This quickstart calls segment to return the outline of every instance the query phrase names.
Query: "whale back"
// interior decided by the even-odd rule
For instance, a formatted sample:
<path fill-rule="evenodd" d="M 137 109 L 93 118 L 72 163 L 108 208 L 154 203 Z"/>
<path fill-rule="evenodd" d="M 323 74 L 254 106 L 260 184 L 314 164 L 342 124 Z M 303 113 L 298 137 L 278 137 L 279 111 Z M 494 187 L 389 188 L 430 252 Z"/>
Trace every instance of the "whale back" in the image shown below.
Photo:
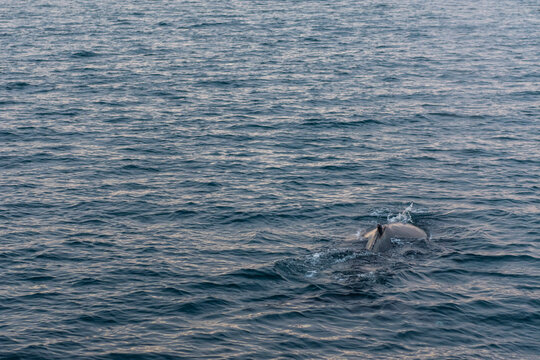
<path fill-rule="evenodd" d="M 427 239 L 427 234 L 419 228 L 411 224 L 395 223 L 391 223 L 393 224 L 379 225 L 374 229 L 363 235 L 368 241 L 366 245 L 366 249 L 373 252 L 383 252 L 389 250 L 392 246 L 391 239 L 397 238 L 402 239 Z"/>

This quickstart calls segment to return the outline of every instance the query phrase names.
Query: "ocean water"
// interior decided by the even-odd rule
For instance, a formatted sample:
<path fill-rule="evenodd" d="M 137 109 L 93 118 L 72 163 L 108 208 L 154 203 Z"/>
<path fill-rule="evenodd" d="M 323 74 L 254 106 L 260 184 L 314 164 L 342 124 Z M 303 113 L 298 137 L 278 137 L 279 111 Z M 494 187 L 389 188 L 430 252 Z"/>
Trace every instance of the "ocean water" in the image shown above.
<path fill-rule="evenodd" d="M 413 0 L 124 1 L 2 0 L 0 12 L 0 359 L 540 359 L 540 5 L 532 0 L 429 1 Z M 362 232 L 380 223 L 397 221 L 413 223 L 430 234 L 427 242 L 395 240 L 392 251 L 379 255 L 363 250 Z"/>

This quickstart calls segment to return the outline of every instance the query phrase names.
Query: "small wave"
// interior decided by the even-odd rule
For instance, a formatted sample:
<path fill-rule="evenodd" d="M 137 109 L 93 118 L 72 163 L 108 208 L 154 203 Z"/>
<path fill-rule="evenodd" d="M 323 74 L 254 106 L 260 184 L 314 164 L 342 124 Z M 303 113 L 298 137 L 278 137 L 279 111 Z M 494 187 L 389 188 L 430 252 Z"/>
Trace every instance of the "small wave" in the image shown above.
<path fill-rule="evenodd" d="M 226 274 L 232 277 L 237 277 L 247 279 L 253 279 L 271 281 L 281 281 L 285 279 L 279 274 L 277 272 L 266 269 L 242 269 Z"/>
<path fill-rule="evenodd" d="M 286 278 L 309 279 L 313 279 L 330 275 L 335 274 L 336 269 L 343 266 L 348 267 L 348 263 L 359 259 L 374 256 L 363 249 L 337 248 L 328 248 L 303 256 L 305 257 L 287 259 L 276 262 L 275 266 L 276 270 Z"/>
<path fill-rule="evenodd" d="M 224 26 L 229 25 L 229 23 L 223 22 L 199 22 L 201 23 L 191 24 L 191 25 L 184 27 L 187 28 L 193 29 L 210 27 L 219 26 Z"/>
<path fill-rule="evenodd" d="M 70 56 L 73 58 L 87 58 L 99 56 L 97 55 L 99 54 L 92 51 L 82 50 L 80 51 L 75 52 Z"/>
<path fill-rule="evenodd" d="M 191 301 L 181 304 L 174 309 L 174 311 L 191 315 L 198 315 L 212 313 L 217 313 L 221 312 L 227 308 L 232 306 L 233 303 L 224 299 L 217 298 L 212 296 L 209 296 L 204 298 Z"/>
<path fill-rule="evenodd" d="M 159 172 L 159 169 L 152 167 L 142 166 L 131 164 L 130 164 L 122 167 L 121 170 L 123 170 L 133 172 L 139 171 L 142 172 Z"/>
<path fill-rule="evenodd" d="M 360 256 L 364 256 L 366 252 L 357 252 L 353 250 L 346 248 L 348 249 L 328 249 L 306 256 L 305 261 L 308 263 L 316 265 L 317 264 L 333 264 L 342 263 Z"/>
<path fill-rule="evenodd" d="M 5 85 L 5 89 L 10 90 L 16 90 L 23 89 L 31 85 L 30 83 L 22 81 L 17 81 L 13 82 L 10 82 Z"/>

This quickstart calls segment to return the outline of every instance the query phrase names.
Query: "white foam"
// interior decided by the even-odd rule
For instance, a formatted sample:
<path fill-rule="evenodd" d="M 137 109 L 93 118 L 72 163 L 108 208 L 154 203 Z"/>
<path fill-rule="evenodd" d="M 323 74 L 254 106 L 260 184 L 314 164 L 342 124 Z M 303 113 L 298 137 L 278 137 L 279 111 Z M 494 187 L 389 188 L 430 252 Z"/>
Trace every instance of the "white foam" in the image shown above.
<path fill-rule="evenodd" d="M 389 212 L 389 209 L 385 208 L 383 209 L 377 209 L 371 212 L 370 215 L 371 216 L 381 216 Z"/>
<path fill-rule="evenodd" d="M 358 277 L 361 278 L 373 281 L 375 280 L 375 275 L 373 271 L 370 271 L 366 273 L 359 274 Z"/>
<path fill-rule="evenodd" d="M 321 256 L 324 253 L 320 252 L 318 252 L 311 255 L 311 262 L 315 263 L 319 261 Z"/>
<path fill-rule="evenodd" d="M 342 263 L 355 258 L 359 255 L 357 253 L 353 253 L 353 254 L 342 257 L 344 258 L 339 258 L 334 261 L 334 263 Z"/>
<path fill-rule="evenodd" d="M 407 207 L 400 213 L 395 216 L 392 217 L 390 213 L 387 217 L 388 224 L 389 223 L 394 223 L 399 222 L 404 223 L 408 223 L 412 222 L 411 212 L 413 212 L 413 204 L 411 201 L 411 204 Z"/>

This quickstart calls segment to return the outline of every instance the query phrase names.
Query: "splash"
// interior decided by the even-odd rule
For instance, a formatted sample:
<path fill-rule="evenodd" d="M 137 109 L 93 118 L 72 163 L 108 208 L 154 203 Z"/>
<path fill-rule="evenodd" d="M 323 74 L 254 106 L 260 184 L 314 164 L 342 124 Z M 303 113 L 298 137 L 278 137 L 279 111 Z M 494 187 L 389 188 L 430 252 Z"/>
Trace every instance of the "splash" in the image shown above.
<path fill-rule="evenodd" d="M 390 213 L 387 217 L 387 222 L 390 223 L 394 223 L 398 222 L 405 223 L 412 223 L 412 220 L 411 213 L 413 210 L 413 205 L 414 205 L 411 201 L 411 204 L 407 207 L 400 213 L 395 216 L 391 216 L 391 214 Z"/>

